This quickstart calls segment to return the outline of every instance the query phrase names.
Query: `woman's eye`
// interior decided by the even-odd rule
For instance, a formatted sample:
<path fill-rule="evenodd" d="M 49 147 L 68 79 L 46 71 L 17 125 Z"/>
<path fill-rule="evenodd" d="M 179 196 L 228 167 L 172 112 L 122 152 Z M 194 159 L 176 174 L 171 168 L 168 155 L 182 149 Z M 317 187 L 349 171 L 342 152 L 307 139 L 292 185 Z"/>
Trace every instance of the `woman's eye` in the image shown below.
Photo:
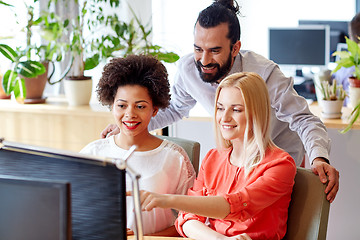
<path fill-rule="evenodd" d="M 144 109 L 146 107 L 142 105 L 138 105 L 137 108 L 140 109 Z"/>
<path fill-rule="evenodd" d="M 217 107 L 217 111 L 223 111 L 224 109 L 225 108 L 219 107 Z"/>
<path fill-rule="evenodd" d="M 233 109 L 234 112 L 242 112 L 242 110 L 240 109 Z"/>
<path fill-rule="evenodd" d="M 125 108 L 125 105 L 121 104 L 116 105 L 120 108 Z"/>

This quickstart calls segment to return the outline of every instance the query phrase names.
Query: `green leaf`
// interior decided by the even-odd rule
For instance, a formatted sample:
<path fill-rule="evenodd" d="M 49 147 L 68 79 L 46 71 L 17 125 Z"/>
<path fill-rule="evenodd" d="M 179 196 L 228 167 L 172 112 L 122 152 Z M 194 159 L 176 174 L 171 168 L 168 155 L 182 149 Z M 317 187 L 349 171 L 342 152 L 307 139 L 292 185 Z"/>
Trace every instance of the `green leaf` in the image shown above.
<path fill-rule="evenodd" d="M 69 24 L 69 20 L 67 19 L 66 19 L 63 24 L 63 27 L 66 28 Z"/>
<path fill-rule="evenodd" d="M 10 61 L 15 62 L 18 56 L 18 54 L 9 46 L 5 44 L 0 44 L 0 51 L 4 56 L 10 60 Z"/>
<path fill-rule="evenodd" d="M 85 62 L 85 70 L 89 70 L 94 68 L 98 65 L 100 61 L 100 57 L 99 54 L 96 54 L 90 58 L 87 58 Z"/>
<path fill-rule="evenodd" d="M 346 127 L 346 128 L 339 132 L 341 133 L 345 133 L 349 131 L 358 118 L 360 114 L 360 100 L 357 105 L 355 107 L 350 115 L 350 119 L 351 118 L 349 123 Z"/>
<path fill-rule="evenodd" d="M 338 52 L 339 51 L 335 52 L 331 55 L 334 56 L 339 56 L 340 59 L 346 58 L 350 57 L 350 53 L 346 51 L 340 51 Z"/>
<path fill-rule="evenodd" d="M 355 67 L 355 73 L 353 75 L 358 79 L 360 79 L 360 69 L 357 67 Z"/>
<path fill-rule="evenodd" d="M 23 61 L 25 62 L 20 62 L 17 67 L 16 71 L 21 75 L 28 78 L 32 78 L 42 74 L 45 73 L 46 70 L 43 64 L 40 63 L 35 61 Z"/>
<path fill-rule="evenodd" d="M 173 63 L 177 61 L 180 57 L 175 53 L 171 52 L 165 53 L 157 52 L 159 53 L 151 54 L 157 56 L 158 59 L 165 62 L 169 63 Z"/>
<path fill-rule="evenodd" d="M 23 102 L 25 100 L 26 96 L 26 91 L 25 80 L 23 78 L 17 77 L 13 92 L 15 97 L 18 102 Z"/>
<path fill-rule="evenodd" d="M 357 55 L 359 52 L 359 48 L 358 44 L 354 41 L 348 38 L 346 38 L 347 48 L 348 46 L 348 52 L 350 52 L 352 56 L 356 57 L 354 56 Z"/>
<path fill-rule="evenodd" d="M 5 93 L 9 95 L 12 91 L 13 91 L 16 79 L 18 76 L 18 75 L 15 71 L 9 70 L 7 70 L 3 77 L 2 83 Z"/>
<path fill-rule="evenodd" d="M 11 7 L 13 7 L 13 5 L 11 5 L 5 2 L 1 1 L 0 0 L 0 4 Z"/>

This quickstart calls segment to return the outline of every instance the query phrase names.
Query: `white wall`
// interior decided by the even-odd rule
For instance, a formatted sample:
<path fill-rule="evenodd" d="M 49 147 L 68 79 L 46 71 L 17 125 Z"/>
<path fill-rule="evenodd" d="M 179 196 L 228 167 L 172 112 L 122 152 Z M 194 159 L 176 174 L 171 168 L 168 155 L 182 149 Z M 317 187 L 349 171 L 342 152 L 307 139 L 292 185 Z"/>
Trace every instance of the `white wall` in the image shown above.
<path fill-rule="evenodd" d="M 354 0 L 343 0 L 340 2 L 337 0 L 274 0 L 270 1 L 266 0 L 238 0 L 241 10 L 240 22 L 242 34 L 241 33 L 242 48 L 252 50 L 267 57 L 268 55 L 268 27 L 284 27 L 297 26 L 299 19 L 310 20 L 342 20 L 349 21 L 356 13 Z M 212 0 L 184 0 L 180 1 L 158 0 L 152 0 L 152 10 L 154 30 L 154 41 L 175 50 L 181 55 L 191 52 L 193 49 L 193 29 L 198 13 L 203 9 L 212 3 Z"/>
<path fill-rule="evenodd" d="M 340 172 L 340 185 L 338 193 L 334 202 L 330 206 L 330 210 L 327 234 L 327 240 L 352 239 L 350 240 L 360 239 L 359 217 L 360 213 L 360 209 L 359 205 L 360 199 L 360 194 L 359 187 L 360 179 L 359 175 L 360 169 L 360 152 L 359 148 L 360 130 L 352 130 L 345 134 L 341 134 L 338 129 L 328 129 L 329 136 L 332 140 L 332 144 L 330 158 L 331 164 Z"/>

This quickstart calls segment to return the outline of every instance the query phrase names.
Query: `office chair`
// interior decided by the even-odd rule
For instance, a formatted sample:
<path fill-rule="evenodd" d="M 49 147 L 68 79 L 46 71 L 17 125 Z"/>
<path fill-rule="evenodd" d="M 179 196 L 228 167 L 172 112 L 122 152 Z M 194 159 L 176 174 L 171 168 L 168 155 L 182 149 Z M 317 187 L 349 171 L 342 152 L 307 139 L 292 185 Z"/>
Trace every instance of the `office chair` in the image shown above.
<path fill-rule="evenodd" d="M 198 142 L 186 139 L 179 138 L 175 137 L 171 137 L 167 136 L 157 135 L 157 137 L 171 141 L 177 144 L 183 148 L 186 152 L 188 154 L 189 158 L 192 163 L 195 170 L 196 174 L 198 174 L 199 167 L 200 149 L 200 145 Z"/>
<path fill-rule="evenodd" d="M 326 195 L 324 191 L 326 187 L 326 184 L 321 183 L 318 176 L 316 175 L 309 169 L 298 167 L 294 186 L 289 209 L 287 227 L 287 233 L 283 239 L 288 240 L 321 240 L 326 239 L 330 203 L 326 199 Z"/>

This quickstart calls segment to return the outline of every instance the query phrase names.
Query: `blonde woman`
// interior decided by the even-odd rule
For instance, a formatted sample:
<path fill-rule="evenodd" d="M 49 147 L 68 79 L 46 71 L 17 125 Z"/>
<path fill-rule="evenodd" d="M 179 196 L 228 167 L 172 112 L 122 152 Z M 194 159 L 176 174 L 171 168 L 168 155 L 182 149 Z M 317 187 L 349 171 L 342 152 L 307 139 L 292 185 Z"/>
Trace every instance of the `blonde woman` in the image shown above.
<path fill-rule="evenodd" d="M 225 78 L 220 84 L 216 92 L 215 108 L 215 124 L 218 147 L 209 151 L 202 162 L 199 174 L 187 196 L 171 195 L 162 195 L 149 192 L 142 192 L 142 208 L 147 211 L 157 207 L 164 208 L 171 208 L 181 210 L 175 225 L 180 235 L 196 239 L 281 239 L 285 236 L 288 211 L 296 169 L 294 161 L 289 154 L 280 149 L 272 142 L 269 134 L 271 110 L 267 88 L 263 79 L 257 73 L 236 73 Z"/>

